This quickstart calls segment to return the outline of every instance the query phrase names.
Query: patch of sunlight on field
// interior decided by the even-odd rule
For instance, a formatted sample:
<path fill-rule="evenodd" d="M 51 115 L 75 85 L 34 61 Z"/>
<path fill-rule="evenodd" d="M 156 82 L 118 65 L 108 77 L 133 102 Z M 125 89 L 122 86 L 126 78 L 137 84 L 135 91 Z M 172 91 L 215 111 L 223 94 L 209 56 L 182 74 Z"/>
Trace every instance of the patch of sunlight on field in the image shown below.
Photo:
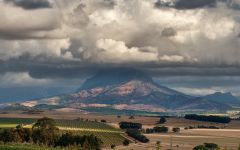
<path fill-rule="evenodd" d="M 65 130 L 74 131 L 83 131 L 98 132 L 113 133 L 125 133 L 122 131 L 118 131 L 110 130 L 98 129 L 84 128 L 79 128 L 65 127 L 57 127 L 61 130 Z"/>
<path fill-rule="evenodd" d="M 18 125 L 20 124 L 0 124 L 0 128 L 14 128 Z M 30 125 L 25 125 L 22 127 L 27 128 L 32 128 L 32 124 L 28 124 Z"/>
<path fill-rule="evenodd" d="M 18 124 L 0 124 L 0 128 L 15 128 L 17 125 Z"/>

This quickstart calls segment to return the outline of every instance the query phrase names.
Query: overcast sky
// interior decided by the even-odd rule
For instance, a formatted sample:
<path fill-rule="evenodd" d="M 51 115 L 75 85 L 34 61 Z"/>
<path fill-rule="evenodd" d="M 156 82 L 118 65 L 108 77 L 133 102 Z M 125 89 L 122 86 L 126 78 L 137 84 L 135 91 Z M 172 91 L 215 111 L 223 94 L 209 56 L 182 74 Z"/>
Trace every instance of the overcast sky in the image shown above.
<path fill-rule="evenodd" d="M 220 91 L 226 92 L 231 91 L 236 95 L 240 95 L 240 0 L 234 0 L 0 0 L 0 87 L 29 86 L 41 87 L 56 86 L 78 86 L 85 78 L 104 68 L 128 66 L 143 70 L 153 76 L 158 82 L 184 92 L 196 95 L 202 95 Z"/>

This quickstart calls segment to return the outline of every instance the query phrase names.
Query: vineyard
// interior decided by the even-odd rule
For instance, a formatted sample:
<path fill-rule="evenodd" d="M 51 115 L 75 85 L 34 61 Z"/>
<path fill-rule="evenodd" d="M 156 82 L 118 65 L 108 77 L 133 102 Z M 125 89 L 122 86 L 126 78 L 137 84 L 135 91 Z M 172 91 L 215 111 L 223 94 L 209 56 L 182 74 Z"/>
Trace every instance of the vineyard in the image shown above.
<path fill-rule="evenodd" d="M 90 135 L 92 134 L 96 136 L 102 140 L 104 144 L 105 147 L 109 147 L 110 149 L 110 146 L 114 144 L 115 145 L 122 145 L 122 141 L 123 142 L 125 138 L 119 133 L 111 133 L 101 132 L 85 131 L 75 131 L 77 132 L 72 132 L 73 134 L 84 135 Z M 66 131 L 64 132 L 68 132 L 70 131 Z"/>
<path fill-rule="evenodd" d="M 62 132 L 63 133 L 68 132 L 72 132 L 73 134 L 84 135 L 90 135 L 92 134 L 98 137 L 103 141 L 104 145 L 104 146 L 108 147 L 112 145 L 112 144 L 117 145 L 121 145 L 125 138 L 121 135 L 125 132 L 124 131 L 119 129 L 114 128 L 106 124 L 99 122 L 93 121 L 89 121 L 69 120 L 55 120 L 58 127 Z M 0 128 L 13 128 L 17 126 L 18 124 L 22 124 L 26 127 L 31 127 L 31 126 L 35 121 L 36 123 L 36 119 L 24 118 L 0 118 Z"/>
<path fill-rule="evenodd" d="M 101 139 L 106 147 L 110 147 L 112 144 L 117 145 L 121 145 L 124 140 L 124 138 L 121 134 L 125 133 L 121 130 L 120 129 L 116 129 L 106 124 L 100 122 L 90 121 L 85 121 L 67 120 L 56 120 L 57 126 L 64 132 L 71 132 L 75 134 L 82 135 L 90 135 L 92 134 L 96 136 Z"/>

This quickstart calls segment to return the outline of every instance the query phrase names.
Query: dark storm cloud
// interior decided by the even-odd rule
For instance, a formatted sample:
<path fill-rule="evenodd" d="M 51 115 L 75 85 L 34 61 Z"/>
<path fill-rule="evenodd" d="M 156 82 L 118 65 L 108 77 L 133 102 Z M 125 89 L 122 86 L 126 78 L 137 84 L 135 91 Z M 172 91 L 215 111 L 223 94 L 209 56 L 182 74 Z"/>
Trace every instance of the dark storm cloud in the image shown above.
<path fill-rule="evenodd" d="M 60 61 L 51 62 L 50 64 L 50 61 L 43 63 L 45 62 L 40 62 L 37 60 L 32 59 L 31 58 L 32 62 L 31 64 L 29 59 L 28 61 L 25 60 L 19 60 L 13 59 L 15 60 L 10 60 L 6 62 L 0 62 L 0 73 L 13 72 L 28 72 L 31 77 L 34 78 L 40 78 L 40 79 L 44 78 L 48 79 L 61 78 L 67 78 L 65 79 L 74 78 L 84 78 L 94 73 L 91 65 L 85 65 L 77 64 L 70 62 L 59 60 Z"/>
<path fill-rule="evenodd" d="M 224 3 L 226 4 L 228 8 L 236 10 L 240 10 L 240 3 L 236 0 L 176 0 L 176 2 L 167 2 L 160 0 L 159 0 L 155 2 L 155 7 L 160 8 L 164 7 L 168 7 L 182 10 L 189 9 L 206 8 L 212 8 L 216 7 L 217 3 L 219 2 Z"/>
<path fill-rule="evenodd" d="M 11 3 L 15 5 L 16 6 L 23 7 L 21 8 L 28 9 L 34 9 L 47 8 L 51 8 L 52 6 L 48 0 L 3 0 L 7 3 Z"/>
<path fill-rule="evenodd" d="M 199 66 L 187 64 L 177 64 L 179 65 L 169 64 L 161 65 L 154 63 L 132 63 L 118 64 L 108 63 L 102 64 L 87 62 L 82 62 L 68 61 L 55 58 L 47 58 L 43 56 L 39 56 L 35 58 L 31 58 L 31 55 L 26 54 L 18 59 L 13 59 L 6 61 L 0 61 L 0 73 L 13 72 L 28 72 L 32 78 L 41 79 L 48 79 L 63 78 L 67 79 L 76 78 L 86 78 L 92 75 L 103 69 L 109 69 L 126 67 L 129 68 L 134 68 L 145 72 L 153 77 L 162 77 L 169 76 L 167 77 L 176 76 L 209 76 L 240 76 L 240 66 L 217 66 L 205 65 L 207 66 L 199 65 Z"/>
<path fill-rule="evenodd" d="M 175 5 L 176 8 L 179 9 L 193 9 L 197 8 L 210 7 L 214 7 L 216 6 L 216 2 L 218 1 L 214 0 L 178 0 Z"/>
<path fill-rule="evenodd" d="M 158 0 L 155 4 L 156 7 L 172 7 L 178 9 L 192 9 L 208 7 L 215 7 L 216 5 L 217 0 L 177 0 L 175 3 L 171 2 L 165 2 L 161 0 Z"/>

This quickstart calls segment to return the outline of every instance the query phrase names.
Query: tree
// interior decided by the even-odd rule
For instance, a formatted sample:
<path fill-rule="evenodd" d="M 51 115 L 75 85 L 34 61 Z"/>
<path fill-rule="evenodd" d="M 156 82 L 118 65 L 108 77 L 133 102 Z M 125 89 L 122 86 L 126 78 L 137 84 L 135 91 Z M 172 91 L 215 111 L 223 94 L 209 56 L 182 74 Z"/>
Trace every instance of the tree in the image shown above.
<path fill-rule="evenodd" d="M 207 149 L 212 150 L 218 150 L 219 148 L 219 146 L 217 144 L 213 143 L 204 143 L 204 145 Z"/>
<path fill-rule="evenodd" d="M 38 120 L 37 121 L 33 126 L 32 128 L 33 132 L 33 136 L 32 134 L 33 140 L 34 142 L 39 144 L 50 145 L 54 145 L 54 144 L 58 137 L 59 133 L 59 129 L 56 127 L 55 122 L 54 120 L 50 118 L 45 117 Z"/>
<path fill-rule="evenodd" d="M 160 124 L 164 124 L 166 122 L 166 118 L 165 117 L 161 117 L 158 123 Z"/>
<path fill-rule="evenodd" d="M 172 131 L 176 133 L 179 133 L 180 132 L 180 128 L 176 127 L 177 128 L 173 128 Z"/>
<path fill-rule="evenodd" d="M 4 129 L 0 135 L 0 140 L 4 142 L 5 143 L 12 142 L 17 143 L 21 143 L 22 141 L 22 140 L 16 129 L 12 128 L 13 129 Z"/>
<path fill-rule="evenodd" d="M 114 150 L 116 146 L 117 145 L 112 144 L 114 145 L 111 145 L 111 149 Z"/>
<path fill-rule="evenodd" d="M 195 147 L 194 146 L 193 150 L 209 150 L 203 145 L 199 145 Z"/>
<path fill-rule="evenodd" d="M 106 123 L 107 121 L 103 119 L 101 121 L 102 123 Z"/>
<path fill-rule="evenodd" d="M 125 146 L 128 146 L 130 142 L 128 141 L 130 140 L 125 139 L 123 142 L 124 147 Z"/>
<path fill-rule="evenodd" d="M 23 128 L 23 126 L 21 125 L 17 125 L 16 128 L 16 130 L 19 136 L 20 136 L 22 141 L 20 142 L 24 143 L 22 142 L 32 143 L 32 130 L 28 128 Z"/>
<path fill-rule="evenodd" d="M 89 136 L 85 136 L 85 139 L 84 140 L 89 142 L 90 149 L 93 150 L 100 150 L 102 146 L 103 142 L 98 138 L 92 134 Z"/>

